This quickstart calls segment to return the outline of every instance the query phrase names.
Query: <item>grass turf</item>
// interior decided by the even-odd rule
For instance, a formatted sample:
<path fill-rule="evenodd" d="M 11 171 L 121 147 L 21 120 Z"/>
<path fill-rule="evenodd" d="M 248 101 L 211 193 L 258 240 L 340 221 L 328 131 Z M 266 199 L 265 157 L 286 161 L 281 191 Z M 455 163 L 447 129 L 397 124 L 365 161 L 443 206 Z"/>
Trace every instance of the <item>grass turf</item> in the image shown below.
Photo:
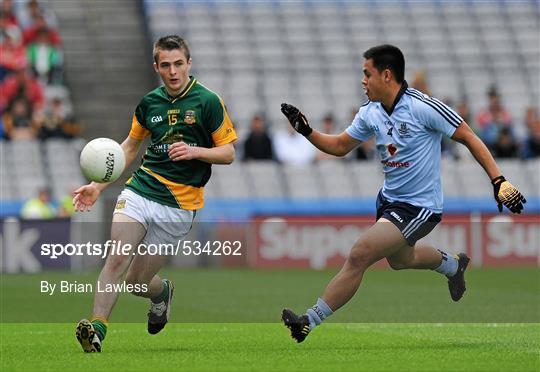
<path fill-rule="evenodd" d="M 450 299 L 445 278 L 429 270 L 406 270 L 402 271 L 370 270 L 366 273 L 359 291 L 349 303 L 332 317 L 333 322 L 347 323 L 351 322 L 404 323 L 444 322 L 513 323 L 540 322 L 540 270 L 536 268 L 511 268 L 505 269 L 468 269 L 466 277 L 468 289 L 460 303 L 455 303 Z M 181 322 L 229 323 L 234 322 L 276 322 L 280 320 L 281 309 L 285 306 L 298 311 L 303 311 L 314 303 L 336 271 L 290 270 L 206 269 L 168 269 L 159 274 L 174 281 L 176 287 L 172 321 Z M 47 272 L 33 275 L 1 275 L 0 308 L 3 322 L 10 323 L 43 322 L 45 316 L 46 322 L 77 322 L 81 317 L 90 316 L 93 293 L 59 293 L 58 288 L 54 295 L 40 293 L 40 282 L 44 280 L 58 284 L 62 279 L 72 282 L 96 284 L 97 272 L 74 274 L 63 272 Z M 148 302 L 140 298 L 122 293 L 111 317 L 111 322 L 145 322 Z"/>
<path fill-rule="evenodd" d="M 2 331 L 3 344 L 2 349 L 2 370 L 36 370 L 43 371 L 72 370 L 127 371 L 200 370 L 263 370 L 267 371 L 298 370 L 324 371 L 337 370 L 372 371 L 538 371 L 540 366 L 540 328 L 537 324 L 326 324 L 313 332 L 303 344 L 296 344 L 289 338 L 287 329 L 278 324 L 170 324 L 159 336 L 146 335 L 145 324 L 125 323 L 110 329 L 101 354 L 83 354 L 74 337 L 73 324 L 3 324 Z"/>
<path fill-rule="evenodd" d="M 540 371 L 540 281 L 538 268 L 514 269 L 474 269 L 467 272 L 468 290 L 461 302 L 450 301 L 444 278 L 430 271 L 402 271 L 373 270 L 368 272 L 357 296 L 299 346 L 291 340 L 285 327 L 277 323 L 281 308 L 286 305 L 300 312 L 313 303 L 335 271 L 276 271 L 180 269 L 164 271 L 163 276 L 173 279 L 176 284 L 172 321 L 158 336 L 147 335 L 145 321 L 148 301 L 125 294 L 121 296 L 113 314 L 102 354 L 85 355 L 74 338 L 75 323 L 91 311 L 92 294 L 57 294 L 50 296 L 39 292 L 40 280 L 94 282 L 98 273 L 75 274 L 52 272 L 30 275 L 2 275 L 1 312 L 2 316 L 1 343 L 1 370 L 69 370 L 80 369 L 112 371 L 121 370 L 370 370 L 431 371 L 435 370 Z"/>

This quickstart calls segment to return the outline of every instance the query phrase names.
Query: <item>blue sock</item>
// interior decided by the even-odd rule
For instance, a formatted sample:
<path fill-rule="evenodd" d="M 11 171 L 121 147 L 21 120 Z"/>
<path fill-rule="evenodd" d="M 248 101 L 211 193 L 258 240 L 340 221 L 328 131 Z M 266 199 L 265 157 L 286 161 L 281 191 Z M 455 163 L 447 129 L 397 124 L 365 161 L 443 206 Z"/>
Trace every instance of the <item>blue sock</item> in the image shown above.
<path fill-rule="evenodd" d="M 310 325 L 311 331 L 325 319 L 334 313 L 322 298 L 318 298 L 317 303 L 312 307 L 307 310 L 307 314 L 310 322 Z"/>
<path fill-rule="evenodd" d="M 447 276 L 452 276 L 456 274 L 458 267 L 458 260 L 456 256 L 455 255 L 451 255 L 445 252 L 439 250 L 439 251 L 442 255 L 442 260 L 440 266 L 435 269 L 435 271 Z"/>

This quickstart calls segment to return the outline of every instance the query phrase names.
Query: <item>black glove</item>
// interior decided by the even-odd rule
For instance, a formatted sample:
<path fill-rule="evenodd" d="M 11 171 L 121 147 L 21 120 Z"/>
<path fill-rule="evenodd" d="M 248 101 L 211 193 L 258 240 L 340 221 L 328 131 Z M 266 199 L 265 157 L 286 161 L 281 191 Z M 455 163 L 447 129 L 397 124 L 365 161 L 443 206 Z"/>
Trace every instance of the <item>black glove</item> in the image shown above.
<path fill-rule="evenodd" d="M 498 205 L 497 204 L 500 213 L 503 209 L 503 205 L 507 207 L 512 213 L 516 213 L 520 214 L 523 208 L 523 203 L 526 203 L 526 200 L 520 192 L 501 175 L 493 179 L 491 182 L 494 188 L 494 197 Z"/>
<path fill-rule="evenodd" d="M 294 106 L 286 103 L 281 103 L 281 112 L 286 116 L 290 123 L 293 128 L 299 133 L 306 137 L 310 135 L 313 131 L 311 127 L 309 126 L 308 121 L 304 114 L 300 112 L 300 110 Z"/>

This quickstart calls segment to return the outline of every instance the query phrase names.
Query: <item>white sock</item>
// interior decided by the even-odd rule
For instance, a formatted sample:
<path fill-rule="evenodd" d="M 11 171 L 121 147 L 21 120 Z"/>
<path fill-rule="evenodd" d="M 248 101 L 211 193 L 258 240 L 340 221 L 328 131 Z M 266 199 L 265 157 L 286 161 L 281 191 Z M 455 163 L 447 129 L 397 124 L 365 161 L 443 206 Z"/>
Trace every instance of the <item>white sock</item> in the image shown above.
<path fill-rule="evenodd" d="M 307 314 L 310 322 L 310 329 L 313 330 L 316 326 L 320 324 L 328 317 L 334 313 L 322 298 L 318 298 L 317 303 L 312 307 L 307 310 Z"/>
<path fill-rule="evenodd" d="M 452 276 L 456 274 L 458 267 L 458 260 L 457 256 L 448 254 L 448 253 L 439 250 L 439 251 L 442 255 L 442 260 L 440 266 L 435 269 L 435 271 L 447 276 Z"/>

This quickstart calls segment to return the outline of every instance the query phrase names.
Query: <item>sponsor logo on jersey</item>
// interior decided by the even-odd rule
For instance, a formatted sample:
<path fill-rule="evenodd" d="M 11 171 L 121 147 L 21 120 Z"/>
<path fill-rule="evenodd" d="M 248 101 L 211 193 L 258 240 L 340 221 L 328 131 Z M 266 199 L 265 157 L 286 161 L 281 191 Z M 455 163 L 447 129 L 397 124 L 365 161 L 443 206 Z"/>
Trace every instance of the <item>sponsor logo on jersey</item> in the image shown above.
<path fill-rule="evenodd" d="M 152 122 L 150 123 L 158 123 L 163 121 L 163 117 L 161 116 L 152 116 L 150 121 Z"/>
<path fill-rule="evenodd" d="M 408 167 L 410 166 L 410 162 L 398 162 L 394 161 L 382 160 L 381 163 L 385 166 L 399 168 L 404 167 Z"/>
<path fill-rule="evenodd" d="M 196 116 L 194 111 L 192 110 L 187 110 L 185 113 L 184 119 L 184 123 L 190 125 L 195 123 L 196 121 Z"/>
<path fill-rule="evenodd" d="M 387 149 L 390 155 L 393 156 L 394 156 L 397 151 L 397 148 L 393 145 L 395 144 L 388 144 L 387 147 Z"/>

